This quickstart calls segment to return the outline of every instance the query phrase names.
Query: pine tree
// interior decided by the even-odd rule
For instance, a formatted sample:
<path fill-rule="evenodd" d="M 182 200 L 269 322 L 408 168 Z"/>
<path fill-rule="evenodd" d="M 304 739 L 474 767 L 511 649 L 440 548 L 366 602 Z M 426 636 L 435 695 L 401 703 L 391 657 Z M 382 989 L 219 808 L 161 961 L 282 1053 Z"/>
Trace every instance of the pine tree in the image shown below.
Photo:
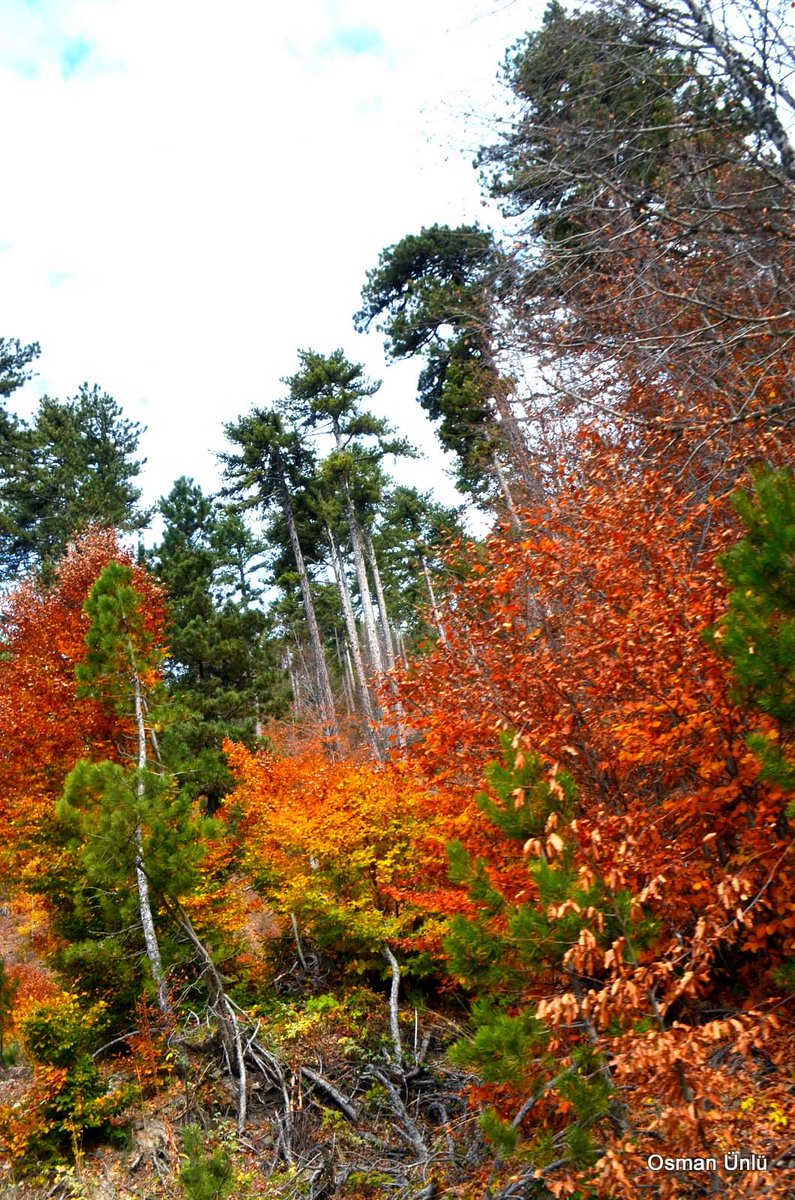
<path fill-rule="evenodd" d="M 238 453 L 226 452 L 220 456 L 225 466 L 226 492 L 244 507 L 256 507 L 266 514 L 279 513 L 284 525 L 299 585 L 312 658 L 311 675 L 317 708 L 324 727 L 329 752 L 333 754 L 338 735 L 335 702 L 324 642 L 318 621 L 312 583 L 301 542 L 297 517 L 297 497 L 301 497 L 315 472 L 315 454 L 296 430 L 288 427 L 282 415 L 276 408 L 252 410 L 247 416 L 225 426 L 226 437 L 240 449 Z"/>
<path fill-rule="evenodd" d="M 190 796 L 178 790 L 175 779 L 162 770 L 151 708 L 156 696 L 164 650 L 157 640 L 157 625 L 135 585 L 132 566 L 111 561 L 95 583 L 84 609 L 92 621 L 86 636 L 87 659 L 76 668 L 81 693 L 98 700 L 128 720 L 135 768 L 108 761 L 80 761 L 68 776 L 58 811 L 59 818 L 78 835 L 83 869 L 90 884 L 110 894 L 114 907 L 125 909 L 133 885 L 150 971 L 161 1010 L 168 1011 L 170 1004 L 155 919 L 156 897 L 178 897 L 194 883 L 196 866 L 203 853 L 198 823 L 192 818 Z"/>
<path fill-rule="evenodd" d="M 735 680 L 735 698 L 745 709 L 756 709 L 770 719 L 765 730 L 752 734 L 749 741 L 763 763 L 764 775 L 789 791 L 795 790 L 795 560 L 795 481 L 790 470 L 756 472 L 751 492 L 740 491 L 733 500 L 746 531 L 744 538 L 720 559 L 731 588 L 727 612 L 718 630 L 710 635 L 723 654 L 730 659 Z"/>
<path fill-rule="evenodd" d="M 510 263 L 500 251 L 492 233 L 477 226 L 450 227 L 434 225 L 382 251 L 377 267 L 369 272 L 362 294 L 363 306 L 354 321 L 362 332 L 375 324 L 385 334 L 387 351 L 392 360 L 422 355 L 426 361 L 418 382 L 418 400 L 433 421 L 437 421 L 440 443 L 458 458 L 457 483 L 478 502 L 490 504 L 497 486 L 512 506 L 508 476 L 513 469 L 528 487 L 531 483 L 526 444 L 511 401 L 512 381 L 503 374 L 497 361 L 495 326 L 500 297 L 510 277 Z"/>
<path fill-rule="evenodd" d="M 367 544 L 365 524 L 357 499 L 364 478 L 387 455 L 405 455 L 414 453 L 404 439 L 395 439 L 387 423 L 361 407 L 362 402 L 375 394 L 381 384 L 366 379 L 362 365 L 351 363 L 339 349 L 327 356 L 308 350 L 299 351 L 301 369 L 286 381 L 290 394 L 285 406 L 292 419 L 315 432 L 328 432 L 333 439 L 333 449 L 323 463 L 324 493 L 328 507 L 332 495 L 339 495 L 347 526 L 348 539 L 354 562 L 369 663 L 375 676 L 382 674 L 385 663 L 384 647 L 378 635 L 367 563 Z"/>
<path fill-rule="evenodd" d="M 452 975 L 474 991 L 474 1036 L 457 1042 L 452 1052 L 455 1061 L 475 1071 L 486 1084 L 495 1086 L 500 1108 L 485 1111 L 484 1131 L 501 1154 L 515 1150 L 525 1127 L 532 1138 L 531 1151 L 538 1168 L 560 1155 L 554 1147 L 564 1144 L 564 1161 L 584 1168 L 596 1162 L 600 1124 L 621 1120 L 606 1056 L 599 1049 L 599 1036 L 581 1002 L 586 989 L 594 983 L 573 966 L 572 953 L 585 942 L 593 946 L 599 961 L 617 937 L 625 938 L 627 958 L 634 959 L 655 933 L 654 923 L 631 915 L 630 896 L 611 894 L 599 878 L 582 872 L 573 825 L 578 809 L 577 789 L 570 776 L 523 747 L 520 738 L 506 733 L 502 737 L 503 761 L 490 764 L 486 771 L 489 789 L 475 798 L 496 840 L 491 855 L 472 858 L 458 842 L 450 845 L 451 878 L 468 889 L 474 915 L 453 917 L 447 946 Z M 579 1009 L 577 1027 L 563 1049 L 559 1032 L 547 1024 L 538 1000 L 544 978 L 562 976 Z M 504 1113 L 512 1101 L 518 1110 L 511 1120 Z M 532 1109 L 536 1111 L 527 1126 L 522 1125 Z"/>
<path fill-rule="evenodd" d="M 23 385 L 32 376 L 31 365 L 40 354 L 40 348 L 38 343 L 23 345 L 18 339 L 0 337 L 0 398 L 6 397 Z"/>
<path fill-rule="evenodd" d="M 378 520 L 372 534 L 385 582 L 385 592 L 391 620 L 397 631 L 402 647 L 415 646 L 430 635 L 444 640 L 442 613 L 438 602 L 441 597 L 438 574 L 442 569 L 450 571 L 450 564 L 444 561 L 444 551 L 454 539 L 463 537 L 460 509 L 441 505 L 434 501 L 431 493 L 421 493 L 417 489 L 400 485 L 388 488 L 378 506 Z"/>
<path fill-rule="evenodd" d="M 792 49 L 779 5 L 712 5 L 690 0 L 623 0 L 567 10 L 550 0 L 541 24 L 507 52 L 503 76 L 513 98 L 512 111 L 479 155 L 484 181 L 511 220 L 513 284 L 505 301 L 511 338 L 542 365 L 543 388 L 558 404 L 528 402 L 542 441 L 546 419 L 570 418 L 554 437 L 567 457 L 573 418 L 600 423 L 610 438 L 621 427 L 631 430 L 637 456 L 682 454 L 676 476 L 684 489 L 715 493 L 717 478 L 737 479 L 739 413 L 754 412 L 746 431 L 757 449 L 766 433 L 787 427 L 793 408 L 791 348 L 793 334 L 792 203 L 795 157 L 784 114 L 795 101 L 782 83 L 782 72 L 792 71 Z"/>
<path fill-rule="evenodd" d="M 93 524 L 129 531 L 140 529 L 148 522 L 149 514 L 138 507 L 141 493 L 134 482 L 144 464 L 135 458 L 142 429 L 139 423 L 126 419 L 119 405 L 106 393 L 84 383 L 76 397 L 65 402 L 43 397 L 32 425 L 17 425 L 13 438 L 14 452 L 7 463 L 0 498 L 0 568 L 7 578 L 16 576 L 21 570 L 42 569 L 49 572 L 64 553 L 71 538 Z"/>
<path fill-rule="evenodd" d="M 0 550 L 14 534 L 16 522 L 12 514 L 15 501 L 15 482 L 21 463 L 24 463 L 29 453 L 29 431 L 23 422 L 6 408 L 6 399 L 31 377 L 30 366 L 40 353 L 38 344 L 23 346 L 18 339 L 0 338 Z M 0 578 L 4 573 L 2 557 L 0 553 Z"/>
<path fill-rule="evenodd" d="M 161 739 L 161 751 L 169 767 L 180 777 L 192 795 L 203 798 L 210 813 L 234 785 L 221 748 L 225 737 L 252 747 L 267 717 L 281 712 L 287 700 L 269 616 L 256 604 L 261 591 L 252 580 L 252 568 L 262 561 L 264 547 L 252 535 L 240 516 L 206 495 L 191 479 L 181 478 L 158 506 L 165 522 L 162 539 L 149 559 L 155 574 L 167 593 L 169 658 L 164 668 L 173 712 Z"/>

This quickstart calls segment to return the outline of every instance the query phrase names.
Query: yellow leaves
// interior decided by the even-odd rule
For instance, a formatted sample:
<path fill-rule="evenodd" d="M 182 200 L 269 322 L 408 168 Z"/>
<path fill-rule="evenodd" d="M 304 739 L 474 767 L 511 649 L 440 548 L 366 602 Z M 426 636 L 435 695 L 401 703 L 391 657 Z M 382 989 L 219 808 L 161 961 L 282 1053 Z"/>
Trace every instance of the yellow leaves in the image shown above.
<path fill-rule="evenodd" d="M 307 920 L 333 918 L 347 933 L 355 927 L 359 936 L 376 943 L 385 936 L 384 919 L 394 920 L 401 909 L 403 923 L 411 922 L 413 909 L 401 905 L 401 895 L 420 875 L 420 849 L 431 830 L 429 797 L 405 771 L 369 763 L 331 762 L 321 754 L 278 760 L 269 755 L 254 756 L 240 747 L 232 747 L 229 756 L 239 782 L 234 799 L 242 814 L 240 829 L 244 869 L 251 878 L 264 880 L 269 900 L 279 911 L 304 913 Z"/>
<path fill-rule="evenodd" d="M 767 1117 L 773 1127 L 777 1129 L 786 1128 L 790 1123 L 788 1117 L 779 1104 L 773 1103 L 767 1113 Z"/>

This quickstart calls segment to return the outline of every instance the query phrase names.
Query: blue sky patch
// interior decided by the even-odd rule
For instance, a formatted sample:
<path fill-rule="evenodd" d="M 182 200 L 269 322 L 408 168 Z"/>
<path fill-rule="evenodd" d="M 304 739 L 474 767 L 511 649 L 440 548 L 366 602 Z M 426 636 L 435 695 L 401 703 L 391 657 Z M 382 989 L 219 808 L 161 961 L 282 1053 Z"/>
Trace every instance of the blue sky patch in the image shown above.
<path fill-rule="evenodd" d="M 329 37 L 324 43 L 322 49 L 328 52 L 335 52 L 354 57 L 369 54 L 383 54 L 387 49 L 382 35 L 375 27 L 362 25 L 341 26 L 333 30 Z"/>
<path fill-rule="evenodd" d="M 91 55 L 93 48 L 92 43 L 84 38 L 77 38 L 68 44 L 61 53 L 60 58 L 61 72 L 64 79 L 68 79 L 77 73 Z"/>

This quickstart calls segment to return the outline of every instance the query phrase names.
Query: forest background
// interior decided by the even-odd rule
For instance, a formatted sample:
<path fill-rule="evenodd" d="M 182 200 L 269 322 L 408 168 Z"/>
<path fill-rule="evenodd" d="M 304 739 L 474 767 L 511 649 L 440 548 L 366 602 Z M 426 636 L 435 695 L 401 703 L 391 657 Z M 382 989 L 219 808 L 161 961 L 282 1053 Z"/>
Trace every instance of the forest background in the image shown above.
<path fill-rule="evenodd" d="M 388 464 L 413 450 L 369 407 L 378 387 L 342 350 L 303 349 L 279 396 L 226 424 L 219 496 L 182 477 L 159 505 L 163 535 L 137 557 L 121 540 L 150 521 L 140 505 L 137 425 L 99 388 L 64 402 L 45 397 L 30 421 L 1 410 L 0 559 L 5 579 L 0 687 L 3 874 L 12 951 L 0 975 L 3 1143 L 9 1195 L 357 1196 L 462 1197 L 789 1195 L 793 1155 L 793 723 L 795 488 L 792 477 L 792 31 L 789 10 L 680 0 L 630 0 L 567 11 L 556 3 L 504 60 L 512 116 L 479 151 L 481 185 L 505 210 L 501 227 L 428 225 L 386 248 L 365 279 L 356 327 L 380 329 L 390 358 L 419 362 L 418 399 L 455 462 L 458 488 L 494 522 L 482 540 L 465 532 L 460 513 L 390 479 Z M 38 348 L 7 337 L 0 345 L 0 393 L 9 398 L 34 370 Z"/>

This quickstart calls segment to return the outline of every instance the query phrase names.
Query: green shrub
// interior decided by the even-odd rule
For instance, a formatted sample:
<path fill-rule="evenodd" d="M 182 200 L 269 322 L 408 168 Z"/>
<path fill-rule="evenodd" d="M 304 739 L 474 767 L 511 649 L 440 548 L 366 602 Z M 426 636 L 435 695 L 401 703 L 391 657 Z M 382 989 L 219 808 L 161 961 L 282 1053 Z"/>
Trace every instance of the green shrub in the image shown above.
<path fill-rule="evenodd" d="M 211 1153 L 206 1152 L 203 1146 L 202 1132 L 197 1125 L 185 1125 L 182 1132 L 185 1162 L 179 1177 L 187 1200 L 224 1200 L 231 1195 L 236 1185 L 231 1155 L 227 1147 L 221 1146 Z"/>

